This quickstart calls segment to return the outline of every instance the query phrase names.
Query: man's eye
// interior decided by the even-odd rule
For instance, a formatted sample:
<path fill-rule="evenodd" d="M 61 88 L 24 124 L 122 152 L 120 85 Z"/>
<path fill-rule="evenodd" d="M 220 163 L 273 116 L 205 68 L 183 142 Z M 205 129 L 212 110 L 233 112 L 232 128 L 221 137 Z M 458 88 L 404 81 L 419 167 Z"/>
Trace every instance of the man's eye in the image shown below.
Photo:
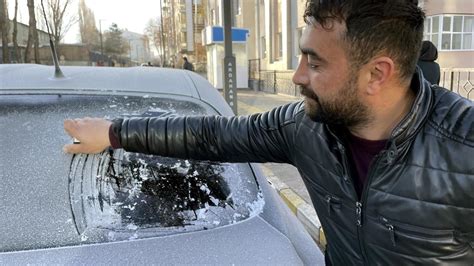
<path fill-rule="evenodd" d="M 308 63 L 308 67 L 312 69 L 316 69 L 320 66 L 319 65 Z"/>

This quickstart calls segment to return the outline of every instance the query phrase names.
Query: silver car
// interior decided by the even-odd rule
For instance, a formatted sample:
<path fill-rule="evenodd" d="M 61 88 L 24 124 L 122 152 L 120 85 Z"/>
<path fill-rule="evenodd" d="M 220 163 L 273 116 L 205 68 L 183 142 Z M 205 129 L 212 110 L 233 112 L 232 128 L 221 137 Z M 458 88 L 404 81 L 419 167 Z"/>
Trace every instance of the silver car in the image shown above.
<path fill-rule="evenodd" d="M 64 78 L 53 78 L 54 67 L 28 64 L 0 65 L 0 197 L 1 201 L 0 230 L 0 264 L 260 264 L 273 265 L 324 264 L 324 258 L 315 243 L 268 183 L 256 165 L 245 163 L 219 163 L 176 159 L 132 153 L 121 150 L 107 150 L 97 155 L 69 155 L 62 152 L 62 145 L 72 141 L 63 131 L 63 120 L 67 118 L 96 117 L 115 118 L 137 116 L 216 115 L 232 116 L 232 112 L 219 93 L 204 79 L 193 72 L 160 68 L 145 68 L 63 67 Z"/>

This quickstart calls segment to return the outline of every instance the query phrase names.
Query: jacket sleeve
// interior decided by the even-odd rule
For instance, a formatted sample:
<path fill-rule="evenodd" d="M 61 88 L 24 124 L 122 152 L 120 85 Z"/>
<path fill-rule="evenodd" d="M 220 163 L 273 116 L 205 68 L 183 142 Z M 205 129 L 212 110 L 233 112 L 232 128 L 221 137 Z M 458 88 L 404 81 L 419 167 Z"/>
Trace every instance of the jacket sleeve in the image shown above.
<path fill-rule="evenodd" d="M 118 137 L 122 147 L 128 151 L 180 158 L 217 161 L 238 162 L 278 162 L 291 163 L 292 149 L 295 139 L 296 118 L 303 112 L 302 103 L 298 102 L 282 106 L 261 114 L 256 114 L 249 116 L 237 116 L 233 117 L 213 116 L 152 117 L 116 120 L 112 126 Z"/>

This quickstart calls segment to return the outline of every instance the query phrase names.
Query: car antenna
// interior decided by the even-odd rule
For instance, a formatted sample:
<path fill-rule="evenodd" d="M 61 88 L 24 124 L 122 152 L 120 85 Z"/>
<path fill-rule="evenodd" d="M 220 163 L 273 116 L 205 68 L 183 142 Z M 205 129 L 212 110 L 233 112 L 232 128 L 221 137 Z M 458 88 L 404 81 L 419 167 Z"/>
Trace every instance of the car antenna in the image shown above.
<path fill-rule="evenodd" d="M 55 65 L 55 70 L 54 77 L 57 78 L 63 78 L 64 76 L 59 66 L 59 63 L 55 47 L 53 42 L 52 39 L 49 27 L 49 25 L 46 14 L 45 9 L 43 4 L 43 0 L 41 0 L 41 5 L 44 17 L 46 24 L 47 31 L 49 38 L 50 45 L 53 59 L 54 67 Z"/>

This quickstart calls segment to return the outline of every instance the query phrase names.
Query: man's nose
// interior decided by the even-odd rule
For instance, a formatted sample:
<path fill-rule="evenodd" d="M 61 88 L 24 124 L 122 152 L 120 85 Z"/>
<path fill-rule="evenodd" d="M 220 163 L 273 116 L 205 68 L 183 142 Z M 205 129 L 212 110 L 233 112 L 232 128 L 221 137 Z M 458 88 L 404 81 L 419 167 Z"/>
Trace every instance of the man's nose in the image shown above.
<path fill-rule="evenodd" d="M 302 85 L 304 86 L 309 84 L 309 79 L 307 75 L 307 70 L 304 63 L 300 60 L 299 64 L 292 78 L 293 83 L 297 85 Z"/>

